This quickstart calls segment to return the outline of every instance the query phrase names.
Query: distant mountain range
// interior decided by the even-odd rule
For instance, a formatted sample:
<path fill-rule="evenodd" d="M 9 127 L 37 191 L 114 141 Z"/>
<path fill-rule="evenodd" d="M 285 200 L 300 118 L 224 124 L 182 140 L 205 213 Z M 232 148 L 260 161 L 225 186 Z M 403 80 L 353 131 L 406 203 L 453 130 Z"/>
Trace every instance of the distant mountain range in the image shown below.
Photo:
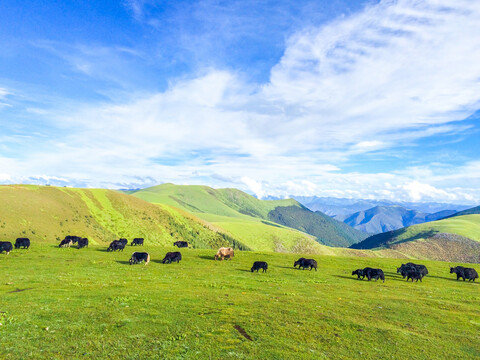
<path fill-rule="evenodd" d="M 342 198 L 324 197 L 308 196 L 310 197 L 300 196 L 290 196 L 312 211 L 320 211 L 338 220 L 342 221 L 354 214 L 363 211 L 379 206 L 401 206 L 405 208 L 427 214 L 432 214 L 447 210 L 456 212 L 471 208 L 471 205 L 466 205 L 446 203 L 428 202 L 424 203 L 416 202 L 394 202 L 386 200 L 352 199 Z"/>
<path fill-rule="evenodd" d="M 455 214 L 456 210 L 445 210 L 432 214 L 428 214 L 414 210 L 411 210 L 398 205 L 393 205 L 391 206 L 377 206 L 364 211 L 360 211 L 353 214 L 344 220 L 345 223 L 357 229 L 367 233 L 374 234 L 390 231 L 413 225 L 436 220 Z"/>
<path fill-rule="evenodd" d="M 313 211 L 320 211 L 357 229 L 369 234 L 375 234 L 402 228 L 408 226 L 436 220 L 451 216 L 458 212 L 469 208 L 469 205 L 460 205 L 456 204 L 432 202 L 428 203 L 406 202 L 400 202 L 396 203 L 391 201 L 385 200 L 350 199 L 326 197 L 313 197 L 291 196 L 295 199 L 308 208 Z"/>

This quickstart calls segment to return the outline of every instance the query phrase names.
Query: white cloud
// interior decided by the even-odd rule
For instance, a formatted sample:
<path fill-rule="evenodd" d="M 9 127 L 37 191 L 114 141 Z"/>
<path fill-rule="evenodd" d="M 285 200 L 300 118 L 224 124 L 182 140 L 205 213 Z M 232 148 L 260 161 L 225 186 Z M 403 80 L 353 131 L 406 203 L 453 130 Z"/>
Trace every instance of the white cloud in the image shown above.
<path fill-rule="evenodd" d="M 434 200 L 440 198 L 444 201 L 451 201 L 458 200 L 454 194 L 450 194 L 446 191 L 438 189 L 428 184 L 421 183 L 417 181 L 411 181 L 401 186 L 408 196 L 408 198 L 414 201 L 419 201 L 427 199 Z"/>

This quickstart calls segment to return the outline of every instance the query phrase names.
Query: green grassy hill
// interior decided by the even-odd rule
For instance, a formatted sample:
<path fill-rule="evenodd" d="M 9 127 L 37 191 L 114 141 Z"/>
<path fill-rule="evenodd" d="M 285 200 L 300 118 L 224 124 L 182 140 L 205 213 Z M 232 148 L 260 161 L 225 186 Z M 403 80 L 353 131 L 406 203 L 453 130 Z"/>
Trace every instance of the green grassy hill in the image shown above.
<path fill-rule="evenodd" d="M 457 281 L 449 271 L 449 263 L 425 261 L 430 273 L 422 282 L 408 283 L 394 272 L 401 262 L 397 259 L 315 256 L 319 265 L 318 272 L 293 269 L 293 262 L 301 255 L 264 252 L 240 252 L 230 261 L 213 261 L 214 250 L 182 249 L 183 260 L 179 264 L 163 265 L 160 261 L 173 247 L 146 245 L 143 249 L 151 254 L 152 262 L 147 265 L 128 266 L 129 253 L 106 253 L 103 246 L 92 246 L 87 249 L 60 249 L 52 244 L 36 243 L 28 250 L 15 250 L 9 255 L 0 255 L 0 315 L 0 359 L 259 359 L 404 359 L 477 359 L 480 352 L 479 284 Z M 384 269 L 386 282 L 360 281 L 351 276 L 351 270 L 368 266 Z M 250 268 L 257 259 L 267 261 L 270 267 L 266 273 L 251 273 Z"/>
<path fill-rule="evenodd" d="M 387 248 L 392 249 L 411 257 L 456 261 L 480 262 L 480 215 L 476 214 L 459 216 L 412 226 L 372 236 L 357 244 L 350 246 L 356 249 L 364 249 Z"/>
<path fill-rule="evenodd" d="M 68 234 L 88 237 L 92 244 L 104 244 L 123 236 L 130 240 L 135 237 L 143 237 L 147 243 L 166 245 L 178 240 L 185 240 L 200 248 L 214 248 L 232 243 L 233 239 L 216 231 L 206 222 L 178 209 L 166 206 L 157 206 L 137 198 L 115 191 L 100 189 L 82 189 L 24 185 L 0 186 L 0 239 L 12 241 L 18 237 L 28 236 L 33 242 L 58 242 Z"/>
<path fill-rule="evenodd" d="M 319 212 L 315 213 L 302 206 L 296 201 L 292 199 L 280 200 L 260 200 L 237 189 L 215 189 L 205 186 L 184 186 L 169 184 L 164 184 L 141 190 L 129 192 L 134 196 L 153 203 L 170 205 L 184 209 L 207 221 L 214 223 L 249 245 L 253 241 L 258 243 L 256 248 L 260 250 L 273 250 L 279 242 L 283 244 L 286 227 L 296 229 L 313 236 L 320 244 L 332 246 L 348 246 L 364 239 L 366 235 L 354 229 Z M 295 233 L 289 235 L 298 239 L 300 235 Z M 292 246 L 296 241 L 290 242 L 286 249 Z M 260 238 L 254 239 L 255 234 L 261 235 Z M 265 240 L 268 244 L 261 247 Z M 283 225 L 279 228 L 276 224 Z"/>

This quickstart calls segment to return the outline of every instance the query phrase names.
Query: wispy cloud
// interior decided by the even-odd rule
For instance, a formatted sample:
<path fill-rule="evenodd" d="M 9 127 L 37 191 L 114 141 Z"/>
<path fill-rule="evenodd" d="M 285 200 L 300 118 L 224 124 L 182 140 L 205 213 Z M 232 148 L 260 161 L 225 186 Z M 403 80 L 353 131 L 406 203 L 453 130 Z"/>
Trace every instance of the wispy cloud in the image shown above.
<path fill-rule="evenodd" d="M 6 106 L 10 107 L 12 105 L 5 101 L 8 95 L 12 95 L 11 94 L 7 89 L 3 88 L 0 87 L 0 107 L 6 107 Z"/>

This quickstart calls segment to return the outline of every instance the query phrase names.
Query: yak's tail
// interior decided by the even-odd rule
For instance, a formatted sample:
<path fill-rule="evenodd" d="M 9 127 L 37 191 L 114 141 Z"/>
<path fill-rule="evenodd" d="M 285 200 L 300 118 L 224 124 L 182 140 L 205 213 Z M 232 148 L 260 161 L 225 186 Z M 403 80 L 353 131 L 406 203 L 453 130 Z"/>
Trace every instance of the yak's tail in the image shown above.
<path fill-rule="evenodd" d="M 147 257 L 147 261 L 146 259 L 145 265 L 147 265 L 149 263 L 150 259 L 150 255 L 148 253 Z"/>

